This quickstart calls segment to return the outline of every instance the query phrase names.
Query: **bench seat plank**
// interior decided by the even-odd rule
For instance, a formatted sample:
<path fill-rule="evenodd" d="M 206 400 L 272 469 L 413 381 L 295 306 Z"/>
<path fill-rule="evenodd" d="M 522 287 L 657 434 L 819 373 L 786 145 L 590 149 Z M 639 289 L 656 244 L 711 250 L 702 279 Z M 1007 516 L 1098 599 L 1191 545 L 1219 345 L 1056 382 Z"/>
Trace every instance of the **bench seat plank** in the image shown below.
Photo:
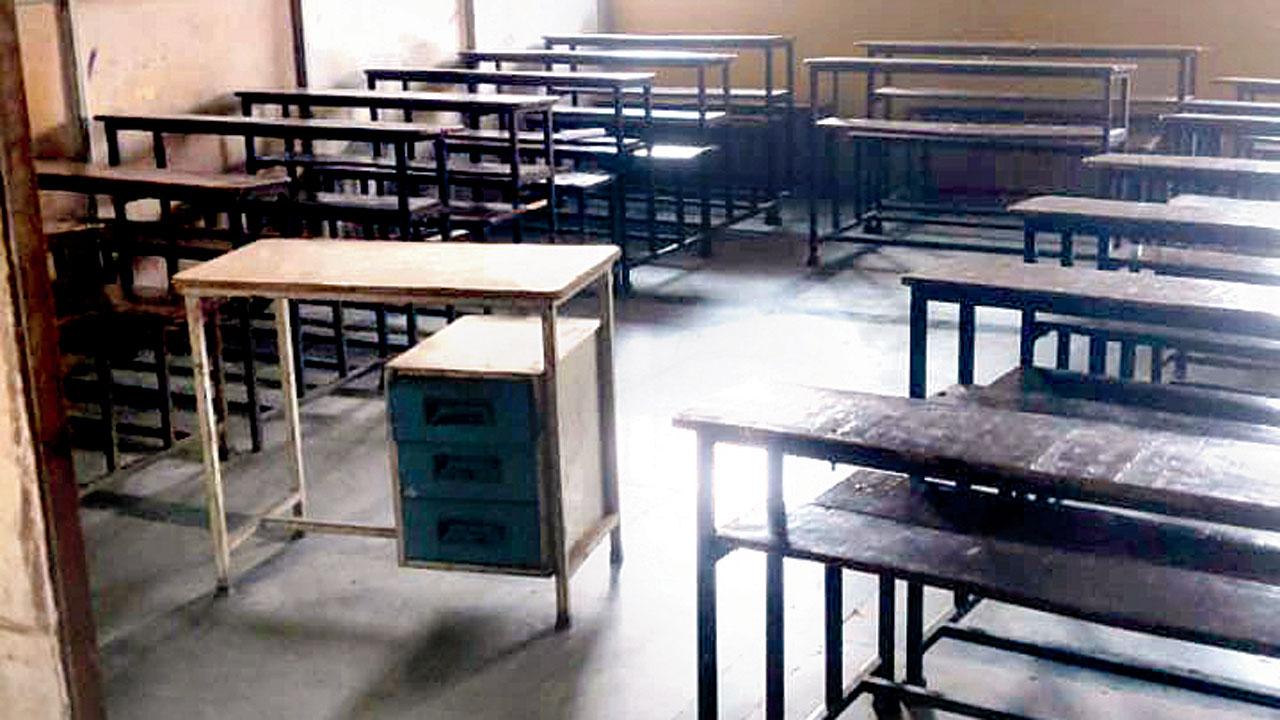
<path fill-rule="evenodd" d="M 1024 143 L 1044 142 L 1099 145 L 1104 129 L 1099 126 L 1001 123 L 970 123 L 829 117 L 817 122 L 819 127 L 847 132 L 862 137 L 870 137 L 983 141 L 1002 141 Z M 1111 144 L 1121 143 L 1128 134 L 1123 128 L 1111 129 Z"/>
<path fill-rule="evenodd" d="M 699 123 L 700 118 L 705 117 L 706 122 L 712 124 L 724 121 L 728 115 L 724 110 L 710 110 L 705 113 L 694 110 L 686 110 L 670 108 L 658 108 L 651 111 L 652 122 L 656 124 L 686 124 L 695 125 Z M 611 121 L 615 116 L 613 108 L 604 106 L 586 107 L 570 107 L 560 106 L 555 109 L 555 118 L 557 123 L 567 120 Z M 628 107 L 623 109 L 623 118 L 631 124 L 645 120 L 645 112 L 643 108 Z"/>
<path fill-rule="evenodd" d="M 199 196 L 227 196 L 234 198 L 282 192 L 288 190 L 289 178 L 281 174 L 200 173 L 167 169 L 102 166 L 63 160 L 35 160 L 35 169 L 41 190 L 159 199 Z"/>
<path fill-rule="evenodd" d="M 1181 109 L 1185 112 L 1196 113 L 1210 113 L 1231 115 L 1258 116 L 1265 116 L 1280 115 L 1280 103 L 1274 102 L 1265 102 L 1226 100 L 1192 99 L 1184 102 Z"/>
<path fill-rule="evenodd" d="M 1016 367 L 987 385 L 955 386 L 934 397 L 939 400 L 970 403 L 999 409 L 1115 423 L 1137 427 L 1193 435 L 1280 444 L 1280 404 L 1257 397 L 1201 388 L 1166 384 L 1136 383 L 1054 369 Z"/>
<path fill-rule="evenodd" d="M 1131 237 L 1160 237 L 1164 239 L 1263 250 L 1280 250 L 1280 213 L 1260 205 L 1223 203 L 1203 204 L 1149 203 L 1068 196 L 1040 196 L 1010 205 L 1008 211 L 1025 219 L 1030 227 L 1060 232 L 1067 231 L 1087 233 L 1105 229 L 1116 235 Z"/>
<path fill-rule="evenodd" d="M 804 387 L 775 385 L 722 396 L 711 404 L 679 415 L 675 424 L 709 434 L 721 440 L 756 445 L 772 444 L 790 453 L 946 480 L 990 483 L 1015 489 L 1218 522 L 1280 531 L 1280 479 L 1272 470 L 1280 464 L 1280 446 L 1177 434 L 1120 425 L 961 405 Z"/>
<path fill-rule="evenodd" d="M 772 540 L 762 523 L 736 522 L 717 530 L 719 538 L 731 545 L 839 565 L 862 572 L 890 574 L 934 586 L 960 589 L 993 599 L 1131 630 L 1273 656 L 1280 655 L 1280 625 L 1273 616 L 1280 599 L 1280 548 L 1274 535 L 1168 523 L 1065 504 L 1047 508 L 1026 502 L 935 488 L 913 488 L 904 476 L 861 472 L 815 501 L 787 512 L 785 541 Z"/>
<path fill-rule="evenodd" d="M 1275 180 L 1280 179 L 1280 162 L 1276 161 L 1226 157 L 1165 155 L 1122 153 L 1108 153 L 1084 159 L 1085 167 L 1133 171 L 1158 172 L 1204 177 L 1220 176 L 1225 179 L 1240 177 L 1255 179 Z"/>
<path fill-rule="evenodd" d="M 1132 74 L 1137 67 L 1130 63 L 1095 63 L 1043 61 L 974 59 L 828 57 L 805 59 L 805 65 L 811 69 L 827 72 L 871 72 L 933 74 L 996 75 L 1009 76 L 1095 78 L 1102 79 Z"/>
<path fill-rule="evenodd" d="M 1105 108 L 1105 101 L 1100 98 L 1090 98 L 1078 96 L 1052 96 L 1013 92 L 1004 92 L 955 88 L 884 86 L 877 89 L 875 94 L 879 97 L 898 100 L 927 100 L 969 102 L 987 102 L 1004 104 L 1049 103 L 1057 105 L 1068 104 L 1075 106 L 1095 106 L 1101 108 Z M 1131 99 L 1131 107 L 1158 108 L 1176 107 L 1180 104 L 1178 98 L 1171 96 L 1151 97 L 1135 97 Z"/>
<path fill-rule="evenodd" d="M 477 84 L 482 85 L 546 87 L 556 85 L 570 89 L 593 88 L 622 88 L 643 87 L 651 85 L 655 77 L 655 73 L 637 72 L 596 72 L 476 70 L 461 68 L 374 68 L 365 71 L 366 77 L 375 82 L 382 81 L 416 82 L 453 85 Z"/>

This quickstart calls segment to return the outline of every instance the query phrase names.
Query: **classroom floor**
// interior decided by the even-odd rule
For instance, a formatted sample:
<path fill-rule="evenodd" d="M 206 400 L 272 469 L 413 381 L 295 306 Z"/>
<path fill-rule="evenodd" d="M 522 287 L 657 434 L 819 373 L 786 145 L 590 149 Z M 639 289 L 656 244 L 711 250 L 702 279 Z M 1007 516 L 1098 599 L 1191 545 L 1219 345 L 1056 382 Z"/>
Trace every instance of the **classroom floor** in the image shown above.
<path fill-rule="evenodd" d="M 261 535 L 235 557 L 236 590 L 228 599 L 211 598 L 213 572 L 207 536 L 201 526 L 199 464 L 194 456 L 172 458 L 132 472 L 84 511 L 111 718 L 152 718 L 694 718 L 694 450 L 691 436 L 671 428 L 670 417 L 699 396 L 736 385 L 778 380 L 895 394 L 906 393 L 907 295 L 897 276 L 947 255 L 906 249 L 870 252 L 832 245 L 824 271 L 806 271 L 800 235 L 741 236 L 719 243 L 713 260 L 683 258 L 635 272 L 636 294 L 618 305 L 617 396 L 626 563 L 615 577 L 599 550 L 572 582 L 574 625 L 567 633 L 553 634 L 554 598 L 550 581 L 398 569 L 387 541 L 316 535 L 292 543 Z M 931 685 L 970 700 L 1040 717 L 1280 718 L 1279 713 L 943 641 L 926 659 Z M 308 404 L 303 411 L 312 513 L 350 521 L 391 522 L 383 404 L 377 399 L 336 395 Z M 720 563 L 722 718 L 757 717 L 763 690 L 763 558 L 740 552 Z M 974 622 L 1012 633 L 1200 668 L 1280 689 L 1280 665 L 987 604 L 974 614 Z M 791 561 L 786 567 L 789 716 L 803 717 L 821 697 L 821 569 Z M 268 427 L 268 451 L 234 459 L 227 471 L 231 509 L 253 508 L 285 486 L 279 422 Z M 718 507 L 722 517 L 752 510 L 763 497 L 763 457 L 753 451 L 721 451 Z M 875 620 L 874 581 L 849 573 L 846 583 L 848 668 L 873 652 Z M 993 312 L 979 315 L 978 381 L 993 378 L 1017 361 L 1017 319 Z M 941 389 L 954 374 L 955 318 L 939 311 L 932 316 L 931 387 Z M 815 493 L 841 476 L 826 465 L 800 462 L 788 465 L 793 502 Z M 845 717 L 874 717 L 865 699 Z M 948 598 L 930 598 L 939 610 Z"/>

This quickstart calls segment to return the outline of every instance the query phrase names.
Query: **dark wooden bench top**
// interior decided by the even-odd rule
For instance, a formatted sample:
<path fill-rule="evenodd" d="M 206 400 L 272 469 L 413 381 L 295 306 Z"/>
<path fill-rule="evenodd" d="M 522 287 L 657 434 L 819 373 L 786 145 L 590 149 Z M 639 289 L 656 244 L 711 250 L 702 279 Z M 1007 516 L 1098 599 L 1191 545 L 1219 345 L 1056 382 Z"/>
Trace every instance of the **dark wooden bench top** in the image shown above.
<path fill-rule="evenodd" d="M 955 88 L 883 86 L 875 91 L 876 96 L 889 99 L 967 102 L 984 102 L 1004 104 L 1025 104 L 1048 103 L 1059 105 L 1065 104 L 1074 106 L 1093 105 L 1102 106 L 1105 101 L 1101 98 L 1041 95 L 1013 92 L 1004 92 Z M 1177 97 L 1133 97 L 1130 105 L 1165 108 L 1178 107 L 1179 101 Z"/>
<path fill-rule="evenodd" d="M 1273 289 L 1254 285 L 1200 279 L 1107 271 L 1042 263 L 1028 264 L 1016 258 L 959 258 L 903 275 L 903 284 L 926 293 L 930 298 L 953 302 L 962 297 L 989 306 L 1019 310 L 1031 309 L 1068 314 L 1080 313 L 1118 321 L 1163 322 L 1187 327 L 1280 338 L 1280 312 Z"/>
<path fill-rule="evenodd" d="M 1161 121 L 1168 125 L 1195 128 L 1226 130 L 1237 132 L 1259 134 L 1265 133 L 1280 134 L 1280 116 L 1252 115 L 1233 115 L 1210 113 L 1173 113 L 1161 116 Z"/>
<path fill-rule="evenodd" d="M 1104 227 L 1115 233 L 1150 237 L 1154 235 L 1198 243 L 1280 250 L 1280 214 L 1272 207 L 1246 203 L 1148 203 L 1067 196 L 1041 196 L 1010 205 L 1008 211 L 1025 219 L 1029 226 L 1054 231 L 1083 231 Z"/>
<path fill-rule="evenodd" d="M 156 199 L 187 197 L 194 195 L 240 197 L 286 191 L 289 185 L 289 177 L 282 175 L 267 174 L 251 175 L 240 173 L 201 173 L 163 169 L 102 166 L 62 160 L 35 160 L 35 168 L 39 185 L 42 190 Z"/>
<path fill-rule="evenodd" d="M 783 35 L 761 34 L 640 34 L 618 33 L 570 33 L 545 35 L 543 40 L 554 45 L 573 45 L 589 47 L 671 49 L 730 49 L 767 48 L 783 46 L 793 42 L 793 38 Z"/>
<path fill-rule="evenodd" d="M 877 53 L 1004 57 L 1047 57 L 1070 58 L 1125 59 L 1173 59 L 1195 56 L 1204 51 L 1200 46 L 1174 45 L 1119 44 L 1115 45 L 1024 42 L 1016 41 L 982 42 L 948 41 L 884 41 L 873 40 L 854 43 L 870 52 Z"/>
<path fill-rule="evenodd" d="M 1214 278 L 1239 282 L 1280 285 L 1280 258 L 1200 249 L 1145 244 L 1137 249 L 1137 261 L 1141 267 L 1149 268 L 1161 273 Z"/>
<path fill-rule="evenodd" d="M 554 87 L 573 88 L 642 88 L 653 85 L 655 73 L 637 72 L 596 72 L 476 70 L 457 68 L 404 68 L 400 69 L 369 69 L 365 71 L 367 79 L 378 81 L 402 81 L 457 85 L 474 83 L 507 86 Z"/>
<path fill-rule="evenodd" d="M 724 120 L 727 116 L 727 112 L 719 110 L 701 111 L 664 108 L 652 109 L 650 116 L 653 122 L 665 124 L 679 123 L 696 124 L 702 120 L 713 123 Z M 605 121 L 611 119 L 615 116 L 614 108 L 608 106 L 566 107 L 555 108 L 555 117 L 560 118 L 584 118 Z M 626 107 L 623 111 L 623 117 L 632 121 L 644 120 L 646 116 L 644 108 Z"/>
<path fill-rule="evenodd" d="M 392 92 L 352 89 L 317 90 L 297 89 L 244 90 L 234 93 L 242 101 L 254 104 L 303 105 L 330 107 L 370 108 L 452 112 L 503 112 L 545 110 L 555 105 L 560 98 L 549 95 L 533 95 L 396 91 Z"/>
<path fill-rule="evenodd" d="M 1178 207 L 1210 209 L 1254 215 L 1259 217 L 1280 216 L 1280 202 L 1195 194 L 1180 194 L 1170 199 L 1167 204 Z"/>
<path fill-rule="evenodd" d="M 735 522 L 718 529 L 717 537 L 722 543 L 894 576 L 1112 626 L 1266 655 L 1280 655 L 1280 628 L 1273 611 L 1280 599 L 1280 557 L 1272 536 L 1194 525 L 1177 524 L 1072 505 L 1046 506 L 931 485 L 914 487 L 905 476 L 863 471 L 834 487 L 812 503 L 787 511 L 785 538 L 773 538 L 760 523 Z"/>
<path fill-rule="evenodd" d="M 797 386 L 759 384 L 736 389 L 676 417 L 676 426 L 698 431 L 723 442 L 773 447 L 787 453 L 924 477 L 995 486 L 1181 517 L 1268 530 L 1280 530 L 1280 478 L 1273 470 L 1280 465 L 1280 446 L 1178 434 L 1105 422 L 1088 421 L 963 404 L 899 398 Z"/>
<path fill-rule="evenodd" d="M 1098 145 L 1104 129 L 1098 126 L 1001 123 L 962 123 L 958 122 L 893 120 L 866 118 L 833 118 L 821 119 L 817 124 L 821 128 L 845 131 L 860 137 L 915 138 L 931 138 L 985 141 L 1002 141 L 1093 144 Z M 1127 134 L 1123 128 L 1112 128 L 1111 143 L 1121 142 Z"/>
<path fill-rule="evenodd" d="M 264 118 L 193 114 L 140 115 L 113 114 L 96 116 L 108 129 L 180 134 L 198 134 L 326 140 L 342 140 L 354 142 L 414 142 L 434 139 L 447 132 L 450 128 L 435 128 L 423 125 L 397 122 L 330 119 Z"/>
<path fill-rule="evenodd" d="M 720 66 L 732 63 L 736 58 L 735 54 L 694 51 L 652 50 L 574 51 L 552 50 L 467 50 L 459 52 L 459 57 L 465 62 L 506 62 L 540 64 L 635 67 L 697 67 Z"/>
<path fill-rule="evenodd" d="M 1083 161 L 1086 167 L 1123 170 L 1180 172 L 1190 174 L 1234 176 L 1257 178 L 1280 179 L 1280 162 L 1242 158 L 1232 158 L 1209 156 L 1187 156 L 1114 153 L 1087 158 Z"/>
<path fill-rule="evenodd" d="M 1252 442 L 1280 444 L 1280 403 L 1264 398 L 1219 390 L 1173 384 L 1141 383 L 1038 367 L 1016 367 L 985 386 L 953 386 L 933 398 L 940 401 L 964 402 L 1006 410 L 1116 423 L 1136 427 L 1199 436 L 1208 436 Z"/>
<path fill-rule="evenodd" d="M 1267 116 L 1280 115 L 1280 102 L 1267 102 L 1224 100 L 1193 99 L 1182 102 L 1182 111 L 1190 113 L 1205 113 L 1250 116 Z"/>
<path fill-rule="evenodd" d="M 1214 79 L 1214 83 L 1230 85 L 1249 89 L 1280 92 L 1280 78 L 1247 77 L 1241 76 L 1227 76 Z"/>
<path fill-rule="evenodd" d="M 819 57 L 805 60 L 805 65 L 813 70 L 836 72 L 879 72 L 921 74 L 956 74 L 1043 77 L 1086 78 L 1104 79 L 1133 73 L 1137 68 L 1131 64 L 1070 63 L 1066 62 L 1038 61 L 1034 62 L 1002 60 L 968 59 L 878 58 L 856 57 Z"/>

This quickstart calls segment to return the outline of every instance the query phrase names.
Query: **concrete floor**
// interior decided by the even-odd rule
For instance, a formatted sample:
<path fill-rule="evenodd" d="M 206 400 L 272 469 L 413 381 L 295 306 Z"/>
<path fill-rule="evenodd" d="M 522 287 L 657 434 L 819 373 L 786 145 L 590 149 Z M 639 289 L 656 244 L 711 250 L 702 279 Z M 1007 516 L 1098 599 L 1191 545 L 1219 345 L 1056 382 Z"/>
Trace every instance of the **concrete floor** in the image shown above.
<path fill-rule="evenodd" d="M 694 450 L 691 436 L 671 428 L 670 417 L 700 395 L 751 381 L 784 380 L 901 395 L 906 391 L 907 298 L 898 274 L 945 256 L 903 249 L 862 254 L 851 248 L 832 248 L 825 271 L 805 271 L 800 241 L 781 236 L 725 241 L 712 261 L 681 259 L 635 272 L 636 294 L 618 305 L 617 386 L 623 511 L 627 559 L 619 574 L 611 575 L 606 552 L 597 551 L 572 583 L 574 627 L 555 635 L 553 590 L 550 581 L 398 569 L 389 542 L 315 535 L 293 543 L 261 535 L 235 557 L 236 591 L 230 598 L 212 599 L 212 567 L 206 532 L 201 529 L 199 465 L 194 456 L 171 458 L 120 478 L 110 499 L 84 511 L 112 718 L 694 718 Z M 974 701 L 1043 717 L 1280 718 L 1280 714 L 944 641 L 930 654 L 926 668 L 933 686 Z M 304 433 L 313 513 L 350 521 L 391 522 L 383 404 L 377 400 L 335 396 L 306 405 Z M 722 718 L 756 718 L 763 689 L 763 559 L 743 552 L 720 563 Z M 1280 688 L 1280 664 L 1127 634 L 990 604 L 975 613 L 975 622 L 1028 636 L 1180 663 Z M 787 564 L 789 716 L 802 717 L 821 697 L 821 570 L 799 562 Z M 278 423 L 269 428 L 270 447 L 262 455 L 237 457 L 227 469 L 229 505 L 245 511 L 285 486 Z M 720 453 L 719 509 L 723 517 L 749 511 L 763 499 L 763 456 L 730 448 Z M 876 613 L 872 581 L 849 573 L 846 583 L 848 667 L 872 654 Z M 1016 362 L 1016 323 L 1013 316 L 980 314 L 979 380 L 990 379 Z M 954 376 L 954 316 L 935 312 L 931 376 L 937 389 Z M 787 466 L 794 501 L 813 494 L 840 477 L 825 465 L 797 462 Z M 865 700 L 846 717 L 873 717 Z"/>

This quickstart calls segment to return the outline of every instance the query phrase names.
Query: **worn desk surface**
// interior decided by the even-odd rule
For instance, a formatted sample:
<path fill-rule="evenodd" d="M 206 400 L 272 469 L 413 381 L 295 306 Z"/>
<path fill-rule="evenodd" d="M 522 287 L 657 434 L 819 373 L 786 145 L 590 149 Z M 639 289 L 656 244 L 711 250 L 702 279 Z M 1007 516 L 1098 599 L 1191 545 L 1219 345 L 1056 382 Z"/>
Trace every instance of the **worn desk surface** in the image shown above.
<path fill-rule="evenodd" d="M 737 58 L 735 54 L 694 51 L 658 50 L 569 51 L 557 50 L 470 50 L 460 52 L 459 57 L 467 62 L 492 62 L 545 63 L 565 65 L 652 67 L 701 67 L 730 64 Z"/>
<path fill-rule="evenodd" d="M 940 479 L 992 485 L 1229 524 L 1272 530 L 1280 529 L 1280 479 L 1273 471 L 1280 463 L 1280 446 L 1171 433 L 1116 424 L 952 403 L 879 396 L 853 392 L 770 384 L 738 388 L 679 415 L 675 425 L 705 433 L 720 441 L 778 448 L 784 452 Z"/>
<path fill-rule="evenodd" d="M 592 47 L 678 49 L 708 49 L 713 48 L 728 49 L 765 48 L 783 46 L 794 41 L 790 36 L 766 34 L 644 34 L 612 33 L 545 34 L 544 41 L 557 45 L 572 45 Z"/>
<path fill-rule="evenodd" d="M 101 166 L 62 160 L 36 160 L 35 167 L 40 188 L 44 190 L 145 197 L 167 197 L 171 195 L 224 195 L 234 197 L 287 190 L 290 178 L 282 174 L 200 173 L 162 169 Z"/>
<path fill-rule="evenodd" d="M 982 139 L 1071 140 L 1091 141 L 1096 142 L 1105 130 L 1100 126 L 1002 123 L 973 123 L 918 121 L 863 118 L 833 118 L 823 118 L 817 123 L 819 127 L 856 132 L 860 134 L 882 134 L 898 136 L 924 135 Z M 1111 133 L 1123 133 L 1124 129 L 1116 128 Z"/>
<path fill-rule="evenodd" d="M 1204 48 L 1197 46 L 1175 45 L 1140 45 L 1126 44 L 1112 45 L 1026 42 L 1012 41 L 988 42 L 938 41 L 881 41 L 873 40 L 854 43 L 870 52 L 896 53 L 943 54 L 973 56 L 1109 58 L 1136 59 L 1151 58 L 1179 58 L 1193 56 L 1203 52 Z"/>
<path fill-rule="evenodd" d="M 527 245 L 370 241 L 263 239 L 174 276 L 174 287 L 187 296 L 251 296 L 275 298 L 395 299 L 401 302 L 446 298 L 474 298 L 556 302 L 568 299 L 591 283 L 619 257 L 619 251 L 613 246 Z"/>
<path fill-rule="evenodd" d="M 1120 63 L 1079 63 L 1069 62 L 968 59 L 884 58 L 850 57 L 820 57 L 805 60 L 805 65 L 814 71 L 861 72 L 878 71 L 894 73 L 1006 75 L 1052 77 L 1085 77 L 1106 78 L 1118 75 L 1128 75 L 1136 70 L 1136 65 Z"/>
<path fill-rule="evenodd" d="M 544 87 L 585 88 L 644 88 L 652 85 L 656 76 L 649 72 L 580 72 L 558 71 L 506 71 L 457 68 L 376 68 L 366 70 L 366 77 L 375 80 L 389 80 L 446 84 L 483 84 Z"/>
<path fill-rule="evenodd" d="M 1010 213 L 1031 219 L 1046 218 L 1069 222 L 1075 220 L 1086 222 L 1127 223 L 1168 226 L 1171 231 L 1198 229 L 1228 235 L 1222 240 L 1231 239 L 1231 233 L 1237 233 L 1241 243 L 1267 239 L 1280 240 L 1280 205 L 1261 201 L 1234 201 L 1220 202 L 1213 200 L 1202 202 L 1191 200 L 1166 203 L 1149 203 L 1068 196 L 1040 196 L 1013 204 L 1008 209 Z"/>
<path fill-rule="evenodd" d="M 1231 100 L 1219 100 L 1193 99 L 1182 102 L 1182 112 L 1195 113 L 1206 113 L 1251 116 L 1265 116 L 1280 115 L 1280 102 L 1266 102 Z"/>
<path fill-rule="evenodd" d="M 433 335 L 389 362 L 387 368 L 402 375 L 492 378 L 498 377 L 523 378 L 540 376 L 544 370 L 541 329 L 539 318 L 527 316 L 498 318 L 491 316 L 468 316 L 451 323 L 448 332 Z M 557 324 L 557 349 L 563 354 L 592 338 L 601 325 L 599 319 L 563 318 Z"/>
<path fill-rule="evenodd" d="M 291 89 L 242 90 L 234 94 L 243 101 L 258 104 L 314 104 L 329 107 L 375 107 L 389 109 L 466 112 L 485 111 L 502 112 L 549 109 L 560 100 L 556 95 L 539 95 L 447 92 L 393 92 L 353 89 L 313 90 L 303 88 Z"/>
<path fill-rule="evenodd" d="M 160 133 L 225 135 L 326 140 L 345 140 L 355 142 L 411 142 L 436 139 L 450 129 L 410 123 L 332 119 L 268 118 L 197 114 L 110 114 L 96 116 L 97 120 L 104 123 L 108 130 L 122 130 Z"/>
<path fill-rule="evenodd" d="M 1134 170 L 1159 170 L 1230 174 L 1272 177 L 1280 177 L 1280 161 L 1257 160 L 1246 158 L 1233 158 L 1205 156 L 1155 155 L 1147 154 L 1113 153 L 1084 159 L 1085 166 L 1109 169 Z"/>
<path fill-rule="evenodd" d="M 1280 133 L 1280 117 L 1265 115 L 1234 115 L 1211 113 L 1174 113 L 1161 116 L 1161 121 L 1167 124 L 1193 128 L 1202 128 L 1254 133 Z"/>

